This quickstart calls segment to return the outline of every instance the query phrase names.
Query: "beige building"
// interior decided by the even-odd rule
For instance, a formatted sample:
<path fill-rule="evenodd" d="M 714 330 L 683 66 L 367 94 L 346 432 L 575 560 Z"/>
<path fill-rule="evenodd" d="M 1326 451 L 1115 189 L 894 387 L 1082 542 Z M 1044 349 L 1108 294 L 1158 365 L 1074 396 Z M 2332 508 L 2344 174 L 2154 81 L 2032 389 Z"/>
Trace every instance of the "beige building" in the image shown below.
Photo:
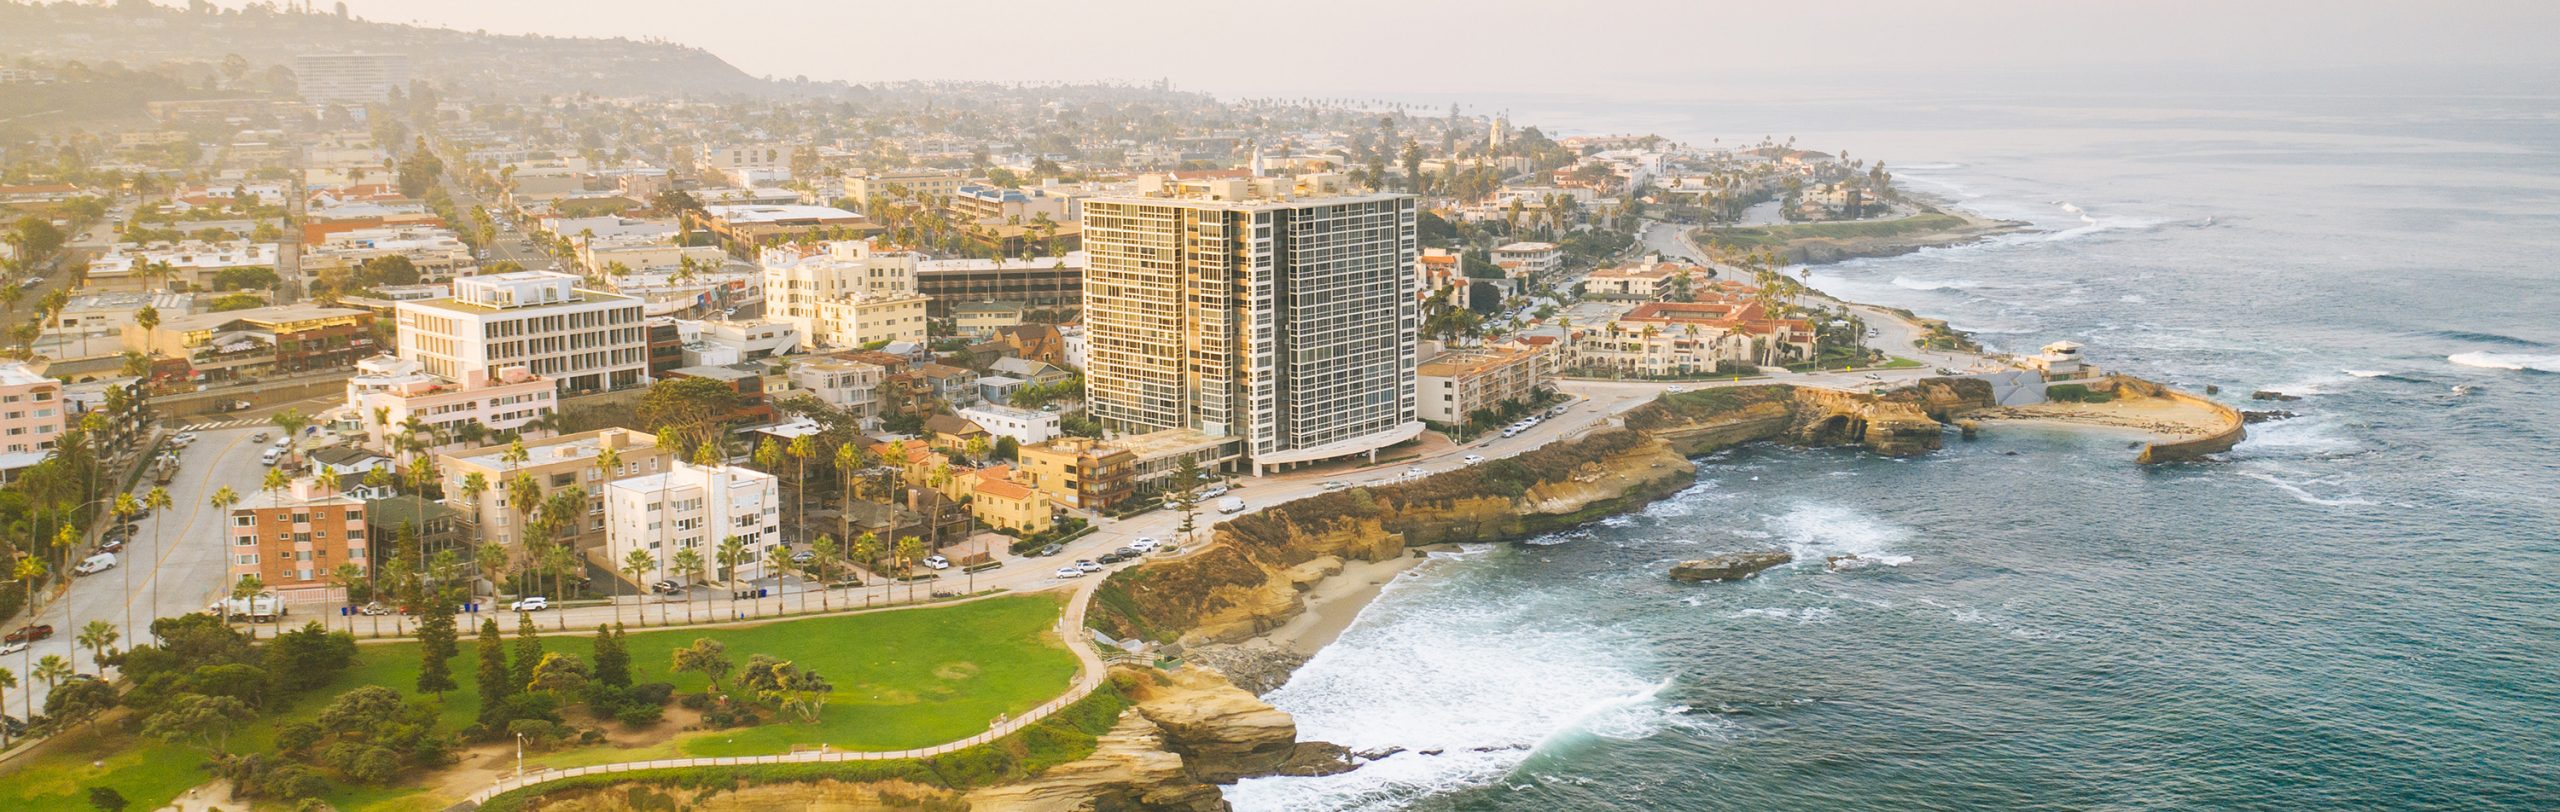
<path fill-rule="evenodd" d="M 793 324 L 811 347 L 854 348 L 880 341 L 924 341 L 927 335 L 929 300 L 915 291 L 916 255 L 901 251 L 878 251 L 865 241 L 834 241 L 809 250 L 791 246 L 768 248 L 761 253 L 767 318 Z"/>
<path fill-rule="evenodd" d="M 793 391 L 806 393 L 827 404 L 847 411 L 860 418 L 877 417 L 881 412 L 880 389 L 887 372 L 882 366 L 865 362 L 819 355 L 792 363 L 786 374 Z"/>
<path fill-rule="evenodd" d="M 647 335 L 639 299 L 578 288 L 579 278 L 559 273 L 528 271 L 457 279 L 450 298 L 401 302 L 397 304 L 399 358 L 420 362 L 425 373 L 459 381 L 503 367 L 521 367 L 556 382 L 564 393 L 623 389 L 647 383 Z"/>
<path fill-rule="evenodd" d="M 513 504 L 505 484 L 520 474 L 532 476 L 546 499 L 569 488 L 578 488 L 589 500 L 588 510 L 573 532 L 562 533 L 553 540 L 570 542 L 575 550 L 594 556 L 605 545 L 604 486 L 609 482 L 652 475 L 668 470 L 672 454 L 658 448 L 653 435 L 617 427 L 522 443 L 526 456 L 523 460 L 508 460 L 512 445 L 491 446 L 437 455 L 446 504 L 462 512 L 466 523 L 475 527 L 478 541 L 505 544 L 512 550 L 521 550 L 527 506 Z M 464 483 L 476 472 L 486 484 L 485 491 L 466 496 Z M 609 471 L 602 466 L 602 453 L 610 448 L 620 457 L 618 466 Z"/>
<path fill-rule="evenodd" d="M 1140 195 L 1086 201 L 1084 312 L 1090 348 L 1085 371 L 1093 414 L 1110 429 L 1134 434 L 1181 428 L 1241 440 L 1243 458 L 1256 471 L 1364 454 L 1414 438 L 1423 430 L 1415 409 L 1414 371 L 1419 319 L 1415 293 L 1416 199 L 1404 194 L 1339 194 L 1330 175 L 1288 179 L 1234 177 L 1187 181 L 1151 175 L 1139 183 Z"/>
<path fill-rule="evenodd" d="M 1467 349 L 1448 351 L 1417 366 L 1418 410 L 1423 419 L 1447 425 L 1462 424 L 1479 410 L 1498 410 L 1505 400 L 1531 401 L 1537 388 L 1548 381 L 1553 371 L 1544 352 L 1522 347 L 1495 349 Z"/>

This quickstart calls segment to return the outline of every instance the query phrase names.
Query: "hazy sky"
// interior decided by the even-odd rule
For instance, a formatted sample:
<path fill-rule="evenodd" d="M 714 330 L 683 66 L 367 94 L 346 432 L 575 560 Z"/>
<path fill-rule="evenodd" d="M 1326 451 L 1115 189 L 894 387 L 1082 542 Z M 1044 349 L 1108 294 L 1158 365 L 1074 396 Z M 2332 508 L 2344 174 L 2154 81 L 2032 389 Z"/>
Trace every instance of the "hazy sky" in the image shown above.
<path fill-rule="evenodd" d="M 1253 4 L 1212 0 L 906 0 L 347 0 L 353 13 L 370 19 L 514 33 L 662 38 L 706 48 L 752 74 L 861 81 L 927 78 L 1011 80 L 1172 79 L 1180 86 L 1232 94 L 1425 94 L 1437 92 L 1572 92 L 1603 83 L 1681 85 L 1789 70 L 1845 82 L 1922 72 L 1993 73 L 2029 80 L 2086 72 L 2180 71 L 2188 75 L 2361 66 L 2514 66 L 2544 79 L 2560 61 L 2549 41 L 2560 31 L 2560 0 L 2482 0 L 1831 0 L 1739 3 L 1714 0 L 1300 0 Z"/>

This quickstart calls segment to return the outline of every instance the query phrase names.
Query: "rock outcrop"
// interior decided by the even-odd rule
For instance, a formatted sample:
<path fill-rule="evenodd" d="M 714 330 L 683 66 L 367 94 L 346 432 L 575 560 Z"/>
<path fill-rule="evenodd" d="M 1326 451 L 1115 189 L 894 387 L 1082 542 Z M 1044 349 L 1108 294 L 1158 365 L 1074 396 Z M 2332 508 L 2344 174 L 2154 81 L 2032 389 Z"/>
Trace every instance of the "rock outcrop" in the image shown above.
<path fill-rule="evenodd" d="M 1216 787 L 1196 780 L 1186 768 L 1184 757 L 1172 751 L 1162 727 L 1133 708 L 1099 739 L 1096 751 L 1086 758 L 1053 767 L 1025 781 L 971 791 L 964 797 L 969 809 L 1064 812 L 1101 809 L 1207 812 L 1230 809 Z"/>
<path fill-rule="evenodd" d="M 1292 759 L 1299 747 L 1293 718 L 1211 672 L 1188 666 L 1136 681 L 1136 711 L 1162 729 L 1167 749 L 1181 755 L 1185 768 L 1195 780 L 1212 783 L 1231 783 L 1240 778 L 1269 774 Z"/>
<path fill-rule="evenodd" d="M 1687 582 L 1742 580 L 1768 568 L 1793 562 L 1792 554 L 1785 551 L 1751 551 L 1680 562 L 1671 568 L 1669 575 L 1672 579 Z"/>

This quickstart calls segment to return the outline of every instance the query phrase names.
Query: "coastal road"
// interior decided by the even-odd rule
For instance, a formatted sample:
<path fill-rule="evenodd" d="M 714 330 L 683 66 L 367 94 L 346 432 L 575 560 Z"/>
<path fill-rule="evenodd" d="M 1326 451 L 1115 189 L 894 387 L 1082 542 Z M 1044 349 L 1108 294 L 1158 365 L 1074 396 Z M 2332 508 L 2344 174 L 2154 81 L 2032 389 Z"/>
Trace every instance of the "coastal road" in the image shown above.
<path fill-rule="evenodd" d="M 258 457 L 266 445 L 248 441 L 251 434 L 265 429 L 243 427 L 199 432 L 200 440 L 180 452 L 181 468 L 168 487 L 172 506 L 137 521 L 138 531 L 119 555 L 119 566 L 101 573 L 74 578 L 67 592 L 51 599 L 28 623 L 52 624 L 56 634 L 29 647 L 28 651 L 0 657 L 0 665 L 20 675 L 20 687 L 9 694 L 7 713 L 24 718 L 30 705 L 40 710 L 48 690 L 42 682 L 25 678 L 34 661 L 55 653 L 74 663 L 82 673 L 98 673 L 90 653 L 74 644 L 80 627 L 94 620 L 107 620 L 120 631 L 118 648 L 129 648 L 139 636 L 147 638 L 150 621 L 156 616 L 172 616 L 205 609 L 228 587 L 228 564 L 223 535 L 227 517 L 209 505 L 210 494 L 226 484 L 242 496 L 255 495 L 267 470 Z M 137 497 L 151 489 L 147 477 L 136 488 Z"/>

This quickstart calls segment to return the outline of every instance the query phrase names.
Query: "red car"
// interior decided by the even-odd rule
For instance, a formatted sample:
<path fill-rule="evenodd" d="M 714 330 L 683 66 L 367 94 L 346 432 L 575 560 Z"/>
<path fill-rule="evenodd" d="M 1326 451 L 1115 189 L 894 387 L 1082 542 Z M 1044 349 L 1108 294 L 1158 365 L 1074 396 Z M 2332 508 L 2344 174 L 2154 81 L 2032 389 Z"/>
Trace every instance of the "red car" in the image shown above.
<path fill-rule="evenodd" d="M 21 627 L 8 633 L 5 637 L 5 642 L 21 642 L 39 640 L 50 637 L 54 634 L 54 627 L 48 624 L 35 624 Z"/>

